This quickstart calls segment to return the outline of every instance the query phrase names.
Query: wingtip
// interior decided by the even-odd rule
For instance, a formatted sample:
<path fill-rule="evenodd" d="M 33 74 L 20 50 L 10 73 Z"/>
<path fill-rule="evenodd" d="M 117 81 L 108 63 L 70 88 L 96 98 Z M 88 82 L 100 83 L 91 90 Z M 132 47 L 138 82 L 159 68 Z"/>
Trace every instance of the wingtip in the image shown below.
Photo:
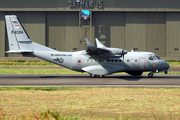
<path fill-rule="evenodd" d="M 97 47 L 102 48 L 106 48 L 106 46 L 104 46 L 96 37 L 95 39 Z"/>

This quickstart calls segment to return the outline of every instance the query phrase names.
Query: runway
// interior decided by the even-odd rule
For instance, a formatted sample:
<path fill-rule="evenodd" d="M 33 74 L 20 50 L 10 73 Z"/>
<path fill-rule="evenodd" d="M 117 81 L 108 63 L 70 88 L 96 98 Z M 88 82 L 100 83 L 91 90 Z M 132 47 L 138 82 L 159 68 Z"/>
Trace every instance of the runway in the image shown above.
<path fill-rule="evenodd" d="M 0 74 L 0 85 L 1 87 L 20 86 L 50 86 L 67 87 L 65 86 L 74 87 L 180 87 L 180 75 L 165 75 L 155 74 L 153 78 L 150 78 L 146 75 L 138 76 L 132 76 L 124 74 L 117 74 L 105 76 L 105 78 L 90 78 L 88 74 L 63 75 L 59 74 L 58 75 L 52 74 L 45 74 L 41 75 L 33 74 Z"/>

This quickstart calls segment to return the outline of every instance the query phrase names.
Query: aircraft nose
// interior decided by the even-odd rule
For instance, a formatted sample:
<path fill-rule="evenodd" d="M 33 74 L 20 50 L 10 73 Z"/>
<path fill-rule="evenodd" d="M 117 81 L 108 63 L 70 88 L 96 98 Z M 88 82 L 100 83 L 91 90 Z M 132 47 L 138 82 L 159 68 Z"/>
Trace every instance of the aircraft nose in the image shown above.
<path fill-rule="evenodd" d="M 169 69 L 170 66 L 169 65 L 167 62 L 164 62 L 163 67 L 165 69 Z"/>

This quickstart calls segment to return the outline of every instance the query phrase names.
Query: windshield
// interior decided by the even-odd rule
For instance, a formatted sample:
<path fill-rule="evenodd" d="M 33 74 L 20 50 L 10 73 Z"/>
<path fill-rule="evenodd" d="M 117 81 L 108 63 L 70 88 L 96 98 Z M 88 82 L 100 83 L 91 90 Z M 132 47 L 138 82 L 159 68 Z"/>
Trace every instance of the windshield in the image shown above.
<path fill-rule="evenodd" d="M 160 57 L 155 54 L 150 54 L 149 56 L 149 60 L 153 60 L 162 59 Z"/>
<path fill-rule="evenodd" d="M 162 59 L 160 57 L 155 54 L 155 57 L 158 59 Z"/>

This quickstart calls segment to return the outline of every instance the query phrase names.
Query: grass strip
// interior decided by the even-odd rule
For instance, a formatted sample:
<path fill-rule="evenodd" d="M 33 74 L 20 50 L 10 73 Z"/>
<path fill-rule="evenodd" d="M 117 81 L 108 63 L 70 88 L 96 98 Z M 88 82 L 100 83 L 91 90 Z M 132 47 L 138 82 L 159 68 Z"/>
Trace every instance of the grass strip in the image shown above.
<path fill-rule="evenodd" d="M 87 89 L 84 87 L 33 87 L 23 86 L 20 86 L 16 87 L 0 87 L 0 91 L 15 90 L 37 90 L 46 91 L 50 91 L 65 90 L 74 90 L 83 89 Z"/>
<path fill-rule="evenodd" d="M 27 68 L 15 69 L 17 68 L 13 68 L 9 69 L 0 69 L 0 74 L 89 74 L 85 72 L 84 73 L 80 72 L 78 72 L 68 69 L 41 69 Z M 180 74 L 180 72 L 175 72 L 171 71 L 173 72 L 168 72 L 168 74 Z M 119 73 L 115 73 L 118 74 L 126 74 L 125 72 L 121 72 Z M 150 72 L 145 72 L 142 74 L 147 74 Z M 163 73 L 157 73 L 160 74 L 165 74 Z"/>
<path fill-rule="evenodd" d="M 27 118 L 32 119 L 55 119 L 55 115 L 59 119 L 72 118 L 72 120 L 77 119 L 86 119 L 90 120 L 95 119 L 102 120 L 109 119 L 115 120 L 119 119 L 126 120 L 132 119 L 133 120 L 144 120 L 148 119 L 157 120 L 165 120 L 163 119 L 175 120 L 180 118 L 180 88 L 109 88 L 105 88 L 91 87 L 86 89 L 62 90 L 47 91 L 41 90 L 29 90 L 25 87 L 26 90 L 19 89 L 13 90 L 4 90 L 0 91 L 1 96 L 0 99 L 0 117 L 2 117 L 2 113 L 6 119 L 23 119 Z"/>
<path fill-rule="evenodd" d="M 70 90 L 78 90 L 91 89 L 95 89 L 99 87 L 34 87 L 22 86 L 18 86 L 16 87 L 0 87 L 0 91 L 5 91 L 20 90 L 27 90 L 27 91 L 29 90 L 34 91 L 38 90 L 43 91 L 55 91 Z M 167 90 L 176 90 L 180 91 L 180 88 L 178 87 L 166 87 L 162 88 L 152 87 L 147 89 L 152 89 L 156 90 L 160 89 Z M 145 86 L 144 88 L 142 87 L 134 87 L 132 88 L 128 88 L 131 89 L 145 89 Z M 105 88 L 105 89 L 108 88 L 116 88 L 114 87 L 101 87 L 102 89 Z"/>

